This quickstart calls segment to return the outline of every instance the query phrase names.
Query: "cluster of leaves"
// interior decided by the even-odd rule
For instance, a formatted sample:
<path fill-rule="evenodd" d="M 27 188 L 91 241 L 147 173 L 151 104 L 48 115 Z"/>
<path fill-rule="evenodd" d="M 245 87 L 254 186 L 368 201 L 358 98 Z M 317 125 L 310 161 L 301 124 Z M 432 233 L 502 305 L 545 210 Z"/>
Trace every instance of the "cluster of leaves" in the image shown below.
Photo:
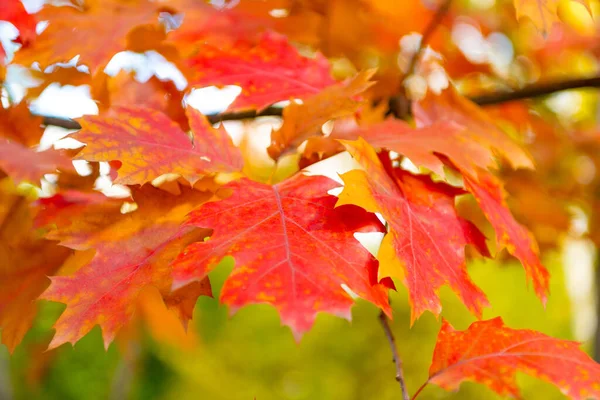
<path fill-rule="evenodd" d="M 27 92 L 23 101 L 0 108 L 0 324 L 3 342 L 13 351 L 32 324 L 38 298 L 67 304 L 49 348 L 76 342 L 99 324 L 107 348 L 138 308 L 140 294 L 151 286 L 185 326 L 199 296 L 211 296 L 208 274 L 224 256 L 233 256 L 236 265 L 221 291 L 220 301 L 234 310 L 252 303 L 272 304 L 297 338 L 312 327 L 318 312 L 349 318 L 354 296 L 367 300 L 392 317 L 388 294 L 396 282 L 407 286 L 413 324 L 425 311 L 441 314 L 440 287 L 449 286 L 478 319 L 490 302 L 469 276 L 465 263 L 469 254 L 487 257 L 504 249 L 520 261 L 540 301 L 546 302 L 550 275 L 540 261 L 536 237 L 513 217 L 507 203 L 504 180 L 518 169 L 532 169 L 533 162 L 527 151 L 496 124 L 495 116 L 465 98 L 453 83 L 474 72 L 493 75 L 492 62 L 472 63 L 448 37 L 452 24 L 465 15 L 477 20 L 483 31 L 508 30 L 522 20 L 539 63 L 549 62 L 551 40 L 537 35 L 561 30 L 579 39 L 587 37 L 558 24 L 559 2 L 544 0 L 516 0 L 514 5 L 503 1 L 489 14 L 452 9 L 428 42 L 442 52 L 445 62 L 418 47 L 409 53 L 397 46 L 400 39 L 414 31 L 424 32 L 438 5 L 423 1 L 241 1 L 219 8 L 197 1 L 93 0 L 45 6 L 35 14 L 28 14 L 19 0 L 7 0 L 0 5 L 0 19 L 12 22 L 19 30 L 20 47 L 11 63 L 29 68 L 42 84 Z M 574 343 L 551 338 L 537 332 L 507 328 L 500 319 L 481 320 L 459 333 L 445 321 L 439 335 L 428 381 L 452 390 L 465 380 L 481 382 L 501 394 L 519 395 L 514 376 L 517 370 L 548 380 L 573 399 L 600 398 L 600 368 Z M 185 103 L 185 95 L 172 84 L 154 78 L 142 84 L 126 73 L 108 77 L 103 70 L 115 53 L 126 50 L 142 53 L 153 49 L 178 66 L 192 88 L 235 85 L 242 89 L 227 112 L 261 111 L 280 101 L 293 100 L 281 110 L 282 125 L 271 132 L 271 145 L 263 151 L 273 160 L 270 177 L 261 181 L 252 152 L 235 145 L 223 126 L 214 127 L 209 118 Z M 78 119 L 81 129 L 69 135 L 85 145 L 78 151 L 34 150 L 42 135 L 41 119 L 29 113 L 28 103 L 52 82 L 90 86 L 101 113 Z M 338 197 L 328 193 L 341 185 L 324 176 L 311 176 L 298 170 L 347 150 L 357 167 L 342 175 L 343 189 Z M 102 162 L 109 164 L 111 180 L 128 188 L 128 199 L 111 198 L 93 189 Z M 410 98 L 410 121 L 390 117 L 386 99 L 399 97 Z M 384 233 L 376 258 L 356 240 L 356 233 Z M 35 200 L 23 181 L 39 186 L 45 174 L 56 175 L 46 196 Z M 70 159 L 90 162 L 91 175 L 78 176 Z M 89 71 L 58 65 L 76 57 Z M 48 20 L 48 26 L 36 36 L 36 22 Z M 462 210 L 460 204 L 470 196 L 477 204 Z M 325 135 L 323 126 L 333 121 L 333 129 Z M 284 163 L 293 167 L 277 175 Z M 408 159 L 416 168 L 406 168 Z"/>

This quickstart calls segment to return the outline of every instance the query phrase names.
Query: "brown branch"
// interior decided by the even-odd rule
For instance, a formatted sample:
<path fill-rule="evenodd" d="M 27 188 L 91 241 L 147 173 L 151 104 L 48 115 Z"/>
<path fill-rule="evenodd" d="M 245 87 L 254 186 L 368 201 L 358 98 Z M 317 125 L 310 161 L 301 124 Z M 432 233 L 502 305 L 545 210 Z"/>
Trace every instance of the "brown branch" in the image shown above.
<path fill-rule="evenodd" d="M 594 88 L 600 88 L 600 76 L 545 83 L 534 85 L 510 92 L 497 92 L 475 96 L 470 98 L 475 103 L 481 106 L 486 106 L 538 97 L 569 89 Z M 282 116 L 283 108 L 272 106 L 258 112 L 254 110 L 239 112 L 230 112 L 207 115 L 208 120 L 212 123 L 226 121 L 250 119 L 258 117 L 269 116 Z M 70 118 L 38 115 L 43 118 L 43 125 L 48 126 L 55 126 L 67 129 L 81 129 L 80 123 Z M 396 107 L 392 103 L 390 107 Z"/>
<path fill-rule="evenodd" d="M 600 76 L 592 77 L 569 80 L 544 83 L 530 86 L 511 92 L 500 92 L 485 94 L 473 97 L 470 99 L 477 104 L 482 106 L 491 105 L 513 101 L 538 97 L 551 94 L 557 92 L 571 89 L 590 88 L 600 88 Z"/>
<path fill-rule="evenodd" d="M 423 34 L 417 52 L 413 56 L 409 65 L 409 67 L 405 76 L 409 76 L 413 74 L 417 65 L 426 46 L 431 37 L 446 15 L 452 3 L 452 0 L 444 0 L 439 6 Z"/>
<path fill-rule="evenodd" d="M 274 116 L 282 116 L 283 108 L 281 107 L 270 106 L 259 112 L 255 110 L 251 110 L 239 112 L 229 112 L 206 115 L 207 119 L 213 124 L 218 122 L 251 119 L 259 117 Z M 81 125 L 75 120 L 65 117 L 47 116 L 35 114 L 33 115 L 43 118 L 43 125 L 48 126 L 55 126 L 67 129 L 74 129 L 76 130 L 81 129 Z"/>
<path fill-rule="evenodd" d="M 395 341 L 395 338 L 391 329 L 388 318 L 382 310 L 379 316 L 380 321 L 382 325 L 392 352 L 392 359 L 395 365 L 396 371 L 396 375 L 395 379 L 399 384 L 401 388 L 403 400 L 409 400 L 409 396 L 407 390 L 403 375 L 402 362 L 399 356 Z"/>

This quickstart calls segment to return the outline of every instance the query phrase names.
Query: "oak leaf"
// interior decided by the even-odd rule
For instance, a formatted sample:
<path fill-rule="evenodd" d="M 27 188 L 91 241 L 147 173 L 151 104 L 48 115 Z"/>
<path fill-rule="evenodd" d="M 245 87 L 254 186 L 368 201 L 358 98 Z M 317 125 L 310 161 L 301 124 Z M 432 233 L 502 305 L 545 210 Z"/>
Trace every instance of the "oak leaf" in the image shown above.
<path fill-rule="evenodd" d="M 449 285 L 471 312 L 481 318 L 482 308 L 489 305 L 484 293 L 469 278 L 465 263 L 465 245 L 474 245 L 482 254 L 487 254 L 484 237 L 474 225 L 458 216 L 454 206 L 455 197 L 465 191 L 442 183 L 435 183 L 429 177 L 412 175 L 405 171 L 386 169 L 368 143 L 360 139 L 354 142 L 343 141 L 347 149 L 364 170 L 353 170 L 342 175 L 345 186 L 336 205 L 355 204 L 371 212 L 379 212 L 389 225 L 388 232 L 384 238 L 379 251 L 378 258 L 381 264 L 379 278 L 388 276 L 402 279 L 408 290 L 411 307 L 411 322 L 415 321 L 426 309 L 439 316 L 441 310 L 441 303 L 437 293 L 443 285 Z"/>
<path fill-rule="evenodd" d="M 271 304 L 279 311 L 283 324 L 290 326 L 296 337 L 310 329 L 318 312 L 325 312 L 348 318 L 353 301 L 345 288 L 382 308 L 386 313 L 390 312 L 385 286 L 376 283 L 377 262 L 353 236 L 355 232 L 381 232 L 383 228 L 375 216 L 353 206 L 334 208 L 336 198 L 326 193 L 339 185 L 327 177 L 298 175 L 272 186 L 243 179 L 224 186 L 233 192 L 227 199 L 208 203 L 191 212 L 187 225 L 214 229 L 209 241 L 189 245 L 174 263 L 174 287 L 181 287 L 195 280 L 202 280 L 226 254 L 234 257 L 236 266 L 224 285 L 220 300 L 231 307 L 233 312 L 246 304 L 261 303 Z"/>
<path fill-rule="evenodd" d="M 199 54 L 187 61 L 187 66 L 192 69 L 193 75 L 189 78 L 191 86 L 211 86 L 238 85 L 243 91 L 227 109 L 233 110 L 246 109 L 255 109 L 260 110 L 279 101 L 293 99 L 302 99 L 310 95 L 314 95 L 336 82 L 331 76 L 330 63 L 318 52 L 314 58 L 308 58 L 300 55 L 297 49 L 290 44 L 285 37 L 275 33 L 266 32 L 256 44 L 249 40 L 239 40 L 224 49 L 213 45 L 205 45 L 199 49 Z"/>
<path fill-rule="evenodd" d="M 520 260 L 526 272 L 527 278 L 533 282 L 534 289 L 537 295 L 545 305 L 549 289 L 549 272 L 542 264 L 539 258 L 539 249 L 534 237 L 529 231 L 515 220 L 506 202 L 504 189 L 498 178 L 484 171 L 481 172 L 475 177 L 464 174 L 465 188 L 472 193 L 484 213 L 496 232 L 496 240 L 499 245 L 505 247 L 508 252 Z"/>
<path fill-rule="evenodd" d="M 143 82 L 139 81 L 133 73 L 122 71 L 115 76 L 110 76 L 103 74 L 94 81 L 91 96 L 96 100 L 101 111 L 105 111 L 115 106 L 126 106 L 135 105 L 149 108 L 163 112 L 180 125 L 183 130 L 189 131 L 189 123 L 183 105 L 184 92 L 178 90 L 173 81 L 163 81 L 154 76 Z"/>
<path fill-rule="evenodd" d="M 456 390 L 463 381 L 474 381 L 485 385 L 499 394 L 520 397 L 515 377 L 516 372 L 522 372 L 549 382 L 557 387 L 566 395 L 575 400 L 600 397 L 600 366 L 579 348 L 579 343 L 550 337 L 539 332 L 525 329 L 510 329 L 500 317 L 489 320 L 474 322 L 466 331 L 457 331 L 444 319 L 438 337 L 429 374 L 428 383 L 434 383 L 448 390 Z"/>
<path fill-rule="evenodd" d="M 276 160 L 291 148 L 299 145 L 309 137 L 320 134 L 322 125 L 330 120 L 350 115 L 356 112 L 362 103 L 357 97 L 374 84 L 370 80 L 376 70 L 367 70 L 358 74 L 351 80 L 330 86 L 319 93 L 304 100 L 302 104 L 294 103 L 289 104 L 283 111 L 283 125 L 271 133 L 271 144 L 268 148 L 269 155 Z"/>
<path fill-rule="evenodd" d="M 471 101 L 458 93 L 457 89 L 452 86 L 438 95 L 434 94 L 430 90 L 424 99 L 413 102 L 412 110 L 417 127 L 425 127 L 437 123 L 451 121 L 466 128 L 465 132 L 461 135 L 464 141 L 470 141 L 486 147 L 498 154 L 501 158 L 509 162 L 513 168 L 534 168 L 529 154 L 497 127 L 495 121 L 484 112 L 481 108 Z"/>
<path fill-rule="evenodd" d="M 23 180 L 38 184 L 44 174 L 51 173 L 55 173 L 57 169 L 68 171 L 75 171 L 71 162 L 63 153 L 53 149 L 49 149 L 41 152 L 37 152 L 18 143 L 10 142 L 0 138 L 0 169 L 3 170 L 17 183 Z"/>
<path fill-rule="evenodd" d="M 29 147 L 37 145 L 42 137 L 43 131 L 41 127 L 42 122 L 42 118 L 32 115 L 26 103 L 22 102 L 14 106 L 5 108 L 0 107 L 0 136 L 15 142 L 17 142 Z"/>
<path fill-rule="evenodd" d="M 51 276 L 51 285 L 40 298 L 68 304 L 66 309 L 55 324 L 56 333 L 49 346 L 53 348 L 67 342 L 75 343 L 96 325 L 100 325 L 106 348 L 111 343 L 119 329 L 129 321 L 135 309 L 137 296 L 141 290 L 148 286 L 155 286 L 167 300 L 167 304 L 185 322 L 191 314 L 190 305 L 194 303 L 199 295 L 207 293 L 207 285 L 199 285 L 177 297 L 171 293 L 171 261 L 190 243 L 204 238 L 208 231 L 181 225 L 187 213 L 209 198 L 209 194 L 186 188 L 178 197 L 147 185 L 133 191 L 133 199 L 139 208 L 125 215 L 120 212 L 122 201 L 107 199 L 102 202 L 93 194 L 71 195 L 61 195 L 41 201 L 43 208 L 38 217 L 42 221 L 52 221 L 56 227 L 45 236 L 59 241 L 64 246 L 76 249 L 95 249 L 95 254 L 91 261 L 69 276 Z"/>
<path fill-rule="evenodd" d="M 121 163 L 115 183 L 126 184 L 142 184 L 168 173 L 178 174 L 193 184 L 203 176 L 220 172 L 234 172 L 242 169 L 242 158 L 238 149 L 234 147 L 229 136 L 222 127 L 215 129 L 200 112 L 190 107 L 185 110 L 193 133 L 192 141 L 179 126 L 166 115 L 159 111 L 143 107 L 116 106 L 102 116 L 85 116 L 80 119 L 82 129 L 70 136 L 87 144 L 76 158 L 91 161 L 110 161 L 117 160 Z"/>
<path fill-rule="evenodd" d="M 42 238 L 40 234 L 33 229 L 33 211 L 31 207 L 31 199 L 17 192 L 12 182 L 8 179 L 2 179 L 0 183 L 0 325 L 2 331 L 2 341 L 12 353 L 30 328 L 37 311 L 35 300 L 47 287 L 50 282 L 47 276 L 55 274 L 73 251 L 60 246 L 55 242 Z"/>
<path fill-rule="evenodd" d="M 476 141 L 470 139 L 468 131 L 463 127 L 451 121 L 442 121 L 418 128 L 412 128 L 407 122 L 391 118 L 382 122 L 359 127 L 354 121 L 345 121 L 341 124 L 337 123 L 329 137 L 334 139 L 355 140 L 361 137 L 374 147 L 388 149 L 408 157 L 415 165 L 425 167 L 439 175 L 444 176 L 444 162 L 438 155 L 443 154 L 461 169 L 475 174 L 480 168 L 487 169 L 493 167 L 495 163 L 492 150 Z"/>
<path fill-rule="evenodd" d="M 70 5 L 56 6 L 47 4 L 36 14 L 37 20 L 50 22 L 48 27 L 42 32 L 33 45 L 19 51 L 15 55 L 15 62 L 28 66 L 37 61 L 43 68 L 58 62 L 66 62 L 79 55 L 81 63 L 90 66 L 90 71 L 93 75 L 102 67 L 117 53 L 136 46 L 136 51 L 150 50 L 157 44 L 152 41 L 147 41 L 141 48 L 139 43 L 128 43 L 128 33 L 138 26 L 150 24 L 158 25 L 159 4 L 144 0 L 125 1 L 121 0 L 87 0 L 83 3 L 72 1 Z"/>

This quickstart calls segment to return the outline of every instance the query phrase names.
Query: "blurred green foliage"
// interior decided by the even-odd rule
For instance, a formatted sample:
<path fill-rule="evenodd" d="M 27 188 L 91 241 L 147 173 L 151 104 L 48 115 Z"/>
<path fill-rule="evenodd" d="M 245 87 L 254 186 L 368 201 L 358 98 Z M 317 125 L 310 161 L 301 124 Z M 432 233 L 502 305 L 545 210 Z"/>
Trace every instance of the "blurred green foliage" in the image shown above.
<path fill-rule="evenodd" d="M 63 309 L 60 304 L 42 303 L 36 325 L 12 357 L 4 348 L 0 348 L 0 360 L 8 360 L 12 395 L 16 399 L 140 399 L 275 400 L 330 399 L 334 400 L 399 399 L 400 393 L 389 348 L 374 307 L 366 302 L 359 302 L 353 311 L 353 323 L 328 315 L 319 315 L 315 327 L 297 344 L 288 328 L 281 326 L 276 312 L 267 305 L 245 307 L 229 319 L 227 309 L 212 298 L 200 298 L 197 304 L 194 320 L 200 343 L 192 349 L 182 349 L 156 342 L 148 334 L 132 346 L 134 357 L 123 357 L 114 344 L 105 352 L 98 327 L 73 347 L 66 345 L 54 351 L 40 352 L 50 340 L 52 323 Z M 544 260 L 552 273 L 551 296 L 545 309 L 527 286 L 522 267 L 516 262 L 500 265 L 494 261 L 474 261 L 469 271 L 475 282 L 487 293 L 493 308 L 485 312 L 485 319 L 500 315 L 512 328 L 532 328 L 560 338 L 570 339 L 571 312 L 559 256 L 555 252 Z M 410 314 L 405 289 L 399 284 L 399 292 L 392 295 L 394 318 L 392 326 L 403 361 L 409 392 L 413 393 L 426 378 L 440 321 L 426 313 L 409 328 Z M 456 394 L 431 386 L 423 392 L 419 399 L 497 399 L 491 391 L 479 385 L 466 382 Z M 474 320 L 454 294 L 442 289 L 444 315 L 457 329 L 464 329 Z M 539 380 L 519 375 L 520 386 L 525 399 L 563 399 L 558 390 Z M 216 296 L 233 265 L 231 260 L 226 260 L 211 274 Z"/>

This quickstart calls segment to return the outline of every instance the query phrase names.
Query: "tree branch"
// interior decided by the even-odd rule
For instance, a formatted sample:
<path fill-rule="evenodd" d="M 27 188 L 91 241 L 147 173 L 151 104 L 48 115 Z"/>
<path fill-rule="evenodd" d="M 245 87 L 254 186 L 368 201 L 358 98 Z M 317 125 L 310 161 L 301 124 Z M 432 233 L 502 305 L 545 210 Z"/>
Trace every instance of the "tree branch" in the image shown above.
<path fill-rule="evenodd" d="M 382 311 L 379 316 L 380 321 L 382 325 L 392 352 L 392 358 L 396 368 L 396 375 L 395 379 L 399 384 L 401 388 L 403 400 L 409 400 L 409 396 L 407 390 L 403 375 L 402 362 L 399 356 L 396 345 L 394 336 L 389 324 L 388 318 Z"/>
<path fill-rule="evenodd" d="M 409 65 L 409 67 L 405 76 L 407 77 L 413 74 L 423 52 L 426 47 L 428 42 L 435 31 L 446 15 L 452 3 L 452 0 L 443 0 L 443 3 L 441 3 L 424 32 L 421 39 L 418 50 L 413 56 Z"/>
<path fill-rule="evenodd" d="M 469 99 L 481 106 L 486 106 L 538 97 L 569 89 L 594 88 L 600 88 L 600 76 L 545 83 L 534 85 L 510 92 L 497 92 L 475 96 Z M 282 116 L 283 108 L 272 106 L 266 108 L 259 112 L 254 110 L 238 112 L 230 112 L 207 115 L 208 120 L 212 123 L 226 121 L 250 119 L 265 116 Z M 33 114 L 43 118 L 43 125 L 48 126 L 55 126 L 67 129 L 81 129 L 80 123 L 72 119 L 64 117 L 47 116 Z"/>
<path fill-rule="evenodd" d="M 592 77 L 569 80 L 544 83 L 530 86 L 511 92 L 500 92 L 485 94 L 473 97 L 470 99 L 477 104 L 482 106 L 491 105 L 513 101 L 538 97 L 569 89 L 592 88 L 600 88 L 600 76 Z"/>

